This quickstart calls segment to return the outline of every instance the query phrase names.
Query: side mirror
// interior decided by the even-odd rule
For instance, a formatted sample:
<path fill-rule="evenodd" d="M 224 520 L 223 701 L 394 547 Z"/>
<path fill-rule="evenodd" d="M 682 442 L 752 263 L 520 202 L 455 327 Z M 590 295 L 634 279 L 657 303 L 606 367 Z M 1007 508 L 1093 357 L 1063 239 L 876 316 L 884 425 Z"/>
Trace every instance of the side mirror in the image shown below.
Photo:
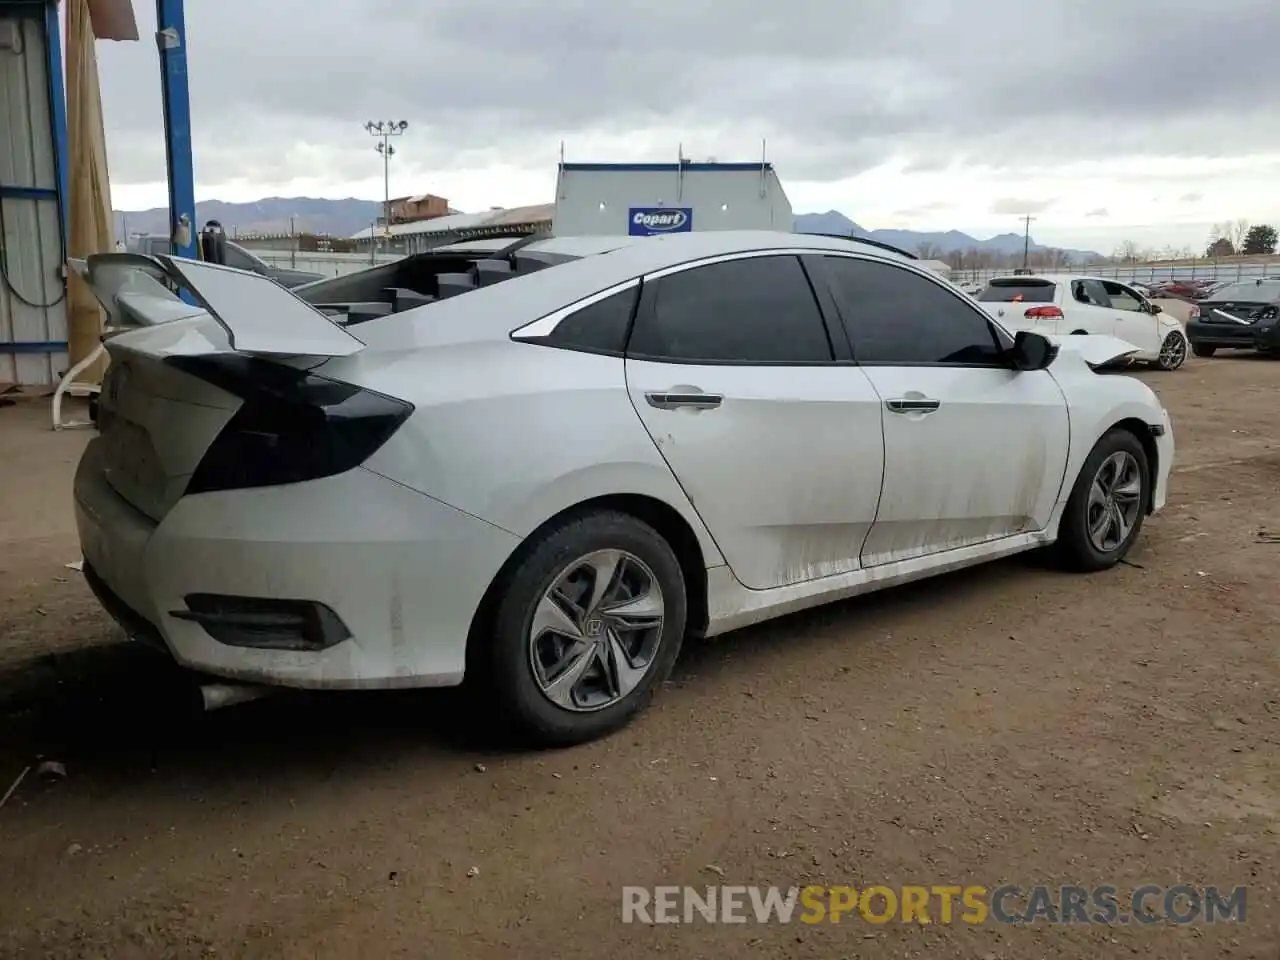
<path fill-rule="evenodd" d="M 1162 313 L 1163 309 L 1160 305 L 1152 303 L 1148 303 L 1149 310 L 1152 315 L 1156 315 Z"/>
<path fill-rule="evenodd" d="M 1057 356 L 1058 347 L 1044 336 L 1030 331 L 1022 330 L 1015 333 L 1014 344 L 1010 353 L 1015 368 L 1021 371 L 1043 370 L 1049 366 Z"/>

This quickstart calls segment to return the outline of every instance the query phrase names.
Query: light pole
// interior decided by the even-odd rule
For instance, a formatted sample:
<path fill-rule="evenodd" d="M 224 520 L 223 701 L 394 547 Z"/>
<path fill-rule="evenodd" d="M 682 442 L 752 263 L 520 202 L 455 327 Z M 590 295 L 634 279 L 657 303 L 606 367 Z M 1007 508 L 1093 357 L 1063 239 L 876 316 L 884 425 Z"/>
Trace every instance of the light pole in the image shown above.
<path fill-rule="evenodd" d="M 389 244 L 390 230 L 389 166 L 391 157 L 396 153 L 395 148 L 390 142 L 390 138 L 404 133 L 408 125 L 407 121 L 366 121 L 365 128 L 370 135 L 380 138 L 380 142 L 376 146 L 377 151 L 383 156 L 384 164 L 384 238 Z M 371 247 L 375 246 L 371 236 Z"/>

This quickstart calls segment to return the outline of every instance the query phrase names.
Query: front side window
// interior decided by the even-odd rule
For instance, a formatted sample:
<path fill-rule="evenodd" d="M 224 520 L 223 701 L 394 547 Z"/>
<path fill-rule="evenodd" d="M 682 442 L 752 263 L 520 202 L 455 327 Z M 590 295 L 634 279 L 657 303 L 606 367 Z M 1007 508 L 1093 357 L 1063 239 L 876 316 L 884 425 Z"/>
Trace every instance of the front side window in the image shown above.
<path fill-rule="evenodd" d="M 779 255 L 745 258 L 698 266 L 646 282 L 627 353 L 631 357 L 686 362 L 758 364 L 809 364 L 834 360 L 825 325 L 812 289 L 797 256 Z"/>
<path fill-rule="evenodd" d="M 855 360 L 860 363 L 912 365 L 929 364 L 952 365 L 1006 366 L 1001 346 L 987 317 L 942 285 L 905 268 L 874 261 L 842 257 L 824 257 L 852 343 Z"/>
<path fill-rule="evenodd" d="M 1133 312 L 1142 312 L 1143 306 L 1141 298 L 1133 291 L 1128 288 L 1117 283 L 1104 281 L 1102 284 L 1108 296 L 1111 306 L 1116 309 Z"/>

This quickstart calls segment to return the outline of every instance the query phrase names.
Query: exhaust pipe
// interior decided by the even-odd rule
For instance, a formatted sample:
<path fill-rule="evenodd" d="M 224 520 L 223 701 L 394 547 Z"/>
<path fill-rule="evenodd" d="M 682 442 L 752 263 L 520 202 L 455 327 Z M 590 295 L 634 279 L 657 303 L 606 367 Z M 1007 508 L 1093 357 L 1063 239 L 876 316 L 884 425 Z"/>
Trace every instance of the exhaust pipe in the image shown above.
<path fill-rule="evenodd" d="M 225 707 L 262 698 L 275 692 L 273 688 L 243 684 L 212 683 L 200 685 L 199 689 L 202 705 L 205 713 Z"/>

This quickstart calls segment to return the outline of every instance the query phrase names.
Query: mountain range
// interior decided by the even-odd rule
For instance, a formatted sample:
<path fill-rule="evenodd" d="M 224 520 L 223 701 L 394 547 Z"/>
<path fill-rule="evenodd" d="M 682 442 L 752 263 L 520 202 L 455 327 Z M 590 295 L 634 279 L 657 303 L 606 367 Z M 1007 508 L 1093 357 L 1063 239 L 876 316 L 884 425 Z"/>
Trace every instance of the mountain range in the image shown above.
<path fill-rule="evenodd" d="M 1023 252 L 1024 238 L 1020 233 L 1005 233 L 981 240 L 959 231 L 932 232 L 892 229 L 866 230 L 840 212 L 831 210 L 824 213 L 797 214 L 794 220 L 796 232 L 833 234 L 872 239 L 915 253 L 923 247 L 931 249 L 931 256 L 940 256 L 949 252 L 979 250 L 1005 255 L 1019 255 Z M 1105 260 L 1105 256 L 1093 251 L 1067 249 L 1063 251 L 1073 260 L 1087 262 Z M 1028 246 L 1030 252 L 1043 252 L 1054 248 L 1039 244 L 1032 238 Z"/>
<path fill-rule="evenodd" d="M 293 230 L 323 235 L 347 237 L 365 228 L 382 215 L 383 202 L 351 198 L 337 199 L 269 197 L 246 203 L 232 203 L 216 200 L 198 202 L 196 206 L 196 226 L 201 227 L 209 220 L 219 220 L 228 234 L 288 234 Z M 159 207 L 138 211 L 112 211 L 117 238 L 123 239 L 132 234 L 168 234 L 168 208 Z"/>
<path fill-rule="evenodd" d="M 287 234 L 292 231 L 347 237 L 363 229 L 381 215 L 382 202 L 351 198 L 337 199 L 267 197 L 250 203 L 233 203 L 211 200 L 198 203 L 196 213 L 197 227 L 211 219 L 218 220 L 229 234 Z M 982 241 L 959 231 L 930 232 L 890 229 L 867 230 L 840 212 L 830 210 L 824 213 L 797 214 L 795 218 L 795 231 L 810 233 L 826 233 L 872 239 L 916 253 L 923 249 L 932 256 L 940 256 L 952 251 L 985 251 L 1002 255 L 1022 254 L 1023 237 L 1015 233 L 999 234 Z M 114 211 L 116 236 L 122 240 L 132 233 L 168 233 L 168 213 L 166 207 L 138 211 Z M 1073 260 L 1095 261 L 1106 259 L 1093 251 L 1066 250 Z M 1034 252 L 1051 249 L 1033 241 L 1028 248 Z"/>

